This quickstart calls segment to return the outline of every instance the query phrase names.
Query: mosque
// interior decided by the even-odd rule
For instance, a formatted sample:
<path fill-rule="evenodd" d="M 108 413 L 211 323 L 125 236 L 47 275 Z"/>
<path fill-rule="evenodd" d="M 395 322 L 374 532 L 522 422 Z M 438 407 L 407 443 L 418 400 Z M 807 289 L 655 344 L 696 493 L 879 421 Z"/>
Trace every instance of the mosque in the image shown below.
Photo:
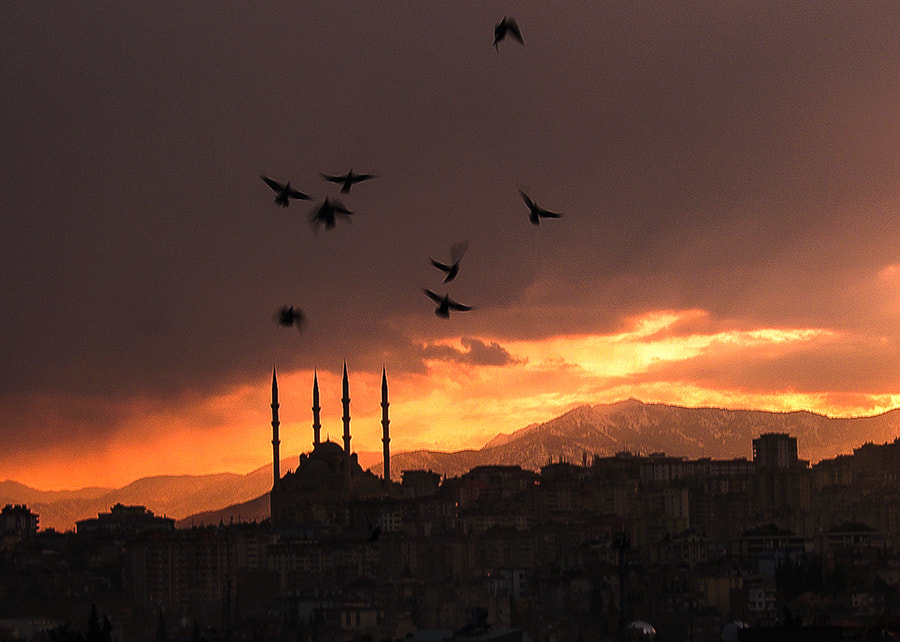
<path fill-rule="evenodd" d="M 352 514 L 360 503 L 375 503 L 386 500 L 397 493 L 390 476 L 390 446 L 388 408 L 388 389 L 385 369 L 382 373 L 383 478 L 361 468 L 356 454 L 351 451 L 349 382 L 346 363 L 344 363 L 342 388 L 343 422 L 343 446 L 330 440 L 320 441 L 321 430 L 318 379 L 314 373 L 312 394 L 313 430 L 313 448 L 311 452 L 300 454 L 297 469 L 281 476 L 277 377 L 274 368 L 272 377 L 273 485 L 270 495 L 271 523 L 274 529 L 283 530 L 314 525 L 330 524 L 339 526 L 349 520 L 356 520 Z"/>

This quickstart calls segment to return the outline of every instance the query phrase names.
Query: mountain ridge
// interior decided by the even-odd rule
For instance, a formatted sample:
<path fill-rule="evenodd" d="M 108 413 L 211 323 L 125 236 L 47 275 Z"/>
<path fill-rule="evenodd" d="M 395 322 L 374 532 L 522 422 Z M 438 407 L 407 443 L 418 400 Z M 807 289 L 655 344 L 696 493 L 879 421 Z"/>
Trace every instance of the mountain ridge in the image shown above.
<path fill-rule="evenodd" d="M 420 469 L 431 470 L 445 476 L 457 476 L 481 465 L 516 465 L 536 471 L 551 460 L 579 463 L 593 456 L 611 456 L 624 450 L 640 453 L 662 452 L 675 457 L 728 459 L 752 457 L 752 440 L 765 432 L 785 432 L 797 438 L 800 458 L 814 462 L 833 457 L 868 442 L 885 443 L 900 436 L 900 409 L 867 417 L 833 418 L 807 411 L 777 412 L 706 407 L 694 408 L 629 399 L 615 403 L 576 406 L 548 422 L 530 424 L 512 433 L 497 435 L 481 448 L 449 452 L 421 450 L 394 453 L 391 458 L 392 476 L 398 481 L 404 470 Z M 234 519 L 263 519 L 268 509 L 267 495 L 271 487 L 271 465 L 265 465 L 245 475 L 233 473 L 145 477 L 117 489 L 93 487 L 74 491 L 40 491 L 12 481 L 0 482 L 0 503 L 25 504 L 39 516 L 41 528 L 72 529 L 78 520 L 94 517 L 116 503 L 144 505 L 157 514 L 173 517 L 180 526 Z M 380 475 L 383 469 L 380 453 L 358 453 L 361 465 Z M 282 472 L 295 467 L 297 461 L 294 457 L 281 459 Z"/>

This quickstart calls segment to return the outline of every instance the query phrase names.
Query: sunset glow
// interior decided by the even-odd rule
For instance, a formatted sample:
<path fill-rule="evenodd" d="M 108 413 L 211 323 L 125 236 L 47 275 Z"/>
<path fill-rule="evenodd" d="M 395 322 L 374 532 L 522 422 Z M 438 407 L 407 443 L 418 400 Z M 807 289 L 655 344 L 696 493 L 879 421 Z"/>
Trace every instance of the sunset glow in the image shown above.
<path fill-rule="evenodd" d="M 380 371 L 388 370 L 392 450 L 479 448 L 498 435 L 550 420 L 577 406 L 625 400 L 774 411 L 807 410 L 833 416 L 871 415 L 900 407 L 900 82 L 895 63 L 900 6 L 866 2 L 809 7 L 789 4 L 632 2 L 550 4 L 525 0 L 515 8 L 525 43 L 492 47 L 498 7 L 483 3 L 439 3 L 420 13 L 389 3 L 296 3 L 289 6 L 137 5 L 6 7 L 0 41 L 0 76 L 7 91 L 0 112 L 7 136 L 0 154 L 0 287 L 5 302 L 0 347 L 0 476 L 43 489 L 122 485 L 144 476 L 252 471 L 271 462 L 271 368 L 279 372 L 282 456 L 294 458 L 311 447 L 311 385 L 315 371 L 321 390 L 323 437 L 341 440 L 341 367 L 349 367 L 353 451 L 381 451 Z M 282 203 L 262 176 L 311 196 Z M 372 175 L 346 191 L 326 178 L 351 171 Z M 351 212 L 331 222 L 317 217 L 327 198 Z M 280 309 L 302 310 L 302 323 L 279 324 Z M 430 293 L 463 303 L 444 316 Z M 529 201 L 562 216 L 532 219 Z M 454 276 L 434 263 L 457 259 Z"/>
<path fill-rule="evenodd" d="M 495 436 L 554 418 L 577 405 L 610 403 L 631 397 L 645 401 L 697 407 L 701 406 L 786 411 L 804 409 L 832 416 L 853 416 L 878 413 L 898 406 L 900 394 L 843 395 L 796 388 L 762 390 L 747 386 L 724 387 L 713 378 L 689 380 L 654 376 L 655 372 L 676 372 L 680 364 L 708 360 L 723 369 L 739 369 L 747 359 L 769 360 L 801 350 L 823 348 L 841 339 L 837 332 L 818 329 L 766 329 L 680 334 L 666 332 L 685 322 L 707 317 L 701 310 L 658 312 L 630 320 L 627 330 L 607 335 L 553 337 L 540 341 L 502 343 L 514 361 L 502 366 L 461 364 L 437 359 L 428 361 L 428 372 L 421 374 L 388 372 L 392 447 L 395 452 L 425 448 L 448 451 L 480 447 Z M 157 474 L 198 474 L 227 471 L 244 473 L 269 464 L 271 454 L 270 378 L 233 388 L 225 394 L 205 397 L 186 395 L 178 407 L 164 407 L 138 399 L 117 409 L 124 419 L 113 438 L 101 452 L 83 452 L 68 466 L 37 467 L 30 465 L 8 474 L 42 489 L 76 488 L 85 485 L 122 485 L 137 478 Z M 279 372 L 282 457 L 297 456 L 311 448 L 311 370 Z M 356 451 L 381 451 L 381 372 L 356 372 L 350 367 L 352 445 Z M 340 372 L 318 370 L 324 437 L 340 443 L 342 424 Z M 440 344 L 463 350 L 464 340 L 447 338 Z M 489 337 L 480 338 L 487 345 L 495 341 Z"/>

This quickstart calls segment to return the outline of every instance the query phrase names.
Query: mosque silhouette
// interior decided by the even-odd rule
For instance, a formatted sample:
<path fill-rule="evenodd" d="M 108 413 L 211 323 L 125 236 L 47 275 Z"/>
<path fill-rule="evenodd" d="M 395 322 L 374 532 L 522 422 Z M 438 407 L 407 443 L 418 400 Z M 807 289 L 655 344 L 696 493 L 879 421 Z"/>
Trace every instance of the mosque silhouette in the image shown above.
<path fill-rule="evenodd" d="M 330 440 L 321 441 L 321 429 L 318 380 L 314 373 L 312 393 L 313 431 L 313 449 L 308 453 L 300 454 L 297 468 L 282 476 L 280 470 L 279 410 L 277 376 L 274 368 L 272 382 L 273 486 L 269 496 L 272 529 L 283 531 L 305 527 L 321 528 L 329 526 L 347 533 L 371 530 L 373 523 L 366 510 L 367 503 L 370 511 L 378 511 L 377 504 L 396 496 L 398 491 L 390 476 L 390 446 L 386 371 L 382 369 L 383 478 L 359 466 L 357 454 L 351 451 L 349 383 L 346 362 L 343 367 L 342 398 L 343 446 Z"/>

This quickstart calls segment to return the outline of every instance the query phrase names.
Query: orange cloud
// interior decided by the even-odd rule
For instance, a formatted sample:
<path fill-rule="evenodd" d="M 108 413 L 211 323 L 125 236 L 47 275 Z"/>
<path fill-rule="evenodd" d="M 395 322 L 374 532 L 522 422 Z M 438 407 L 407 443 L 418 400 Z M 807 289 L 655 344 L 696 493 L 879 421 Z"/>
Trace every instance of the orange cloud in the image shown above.
<path fill-rule="evenodd" d="M 622 331 L 608 334 L 558 336 L 541 340 L 503 342 L 493 337 L 461 337 L 425 346 L 427 372 L 389 372 L 391 448 L 394 452 L 423 448 L 446 450 L 478 448 L 497 435 L 550 419 L 578 405 L 614 402 L 629 397 L 678 405 L 765 409 L 781 411 L 804 409 L 836 416 L 878 413 L 900 405 L 900 396 L 886 391 L 845 390 L 816 384 L 814 375 L 824 367 L 809 356 L 824 354 L 846 362 L 843 350 L 849 344 L 857 351 L 866 342 L 823 328 L 720 329 L 703 310 L 669 310 L 633 317 Z M 117 405 L 110 413 L 119 418 L 107 439 L 92 440 L 85 435 L 72 446 L 51 447 L 35 453 L 33 462 L 3 462 L 8 476 L 42 488 L 68 488 L 87 485 L 122 485 L 139 477 L 160 474 L 196 474 L 227 471 L 246 473 L 271 461 L 270 378 L 238 385 L 211 397 L 185 392 L 178 403 L 169 405 L 141 398 Z M 312 443 L 311 370 L 279 371 L 281 458 L 293 457 L 309 450 Z M 381 451 L 381 373 L 350 370 L 352 448 L 358 452 Z M 343 410 L 340 372 L 318 371 L 323 437 L 341 443 Z M 86 406 L 80 424 L 82 432 L 94 417 Z M 45 412 L 44 421 L 54 421 L 54 412 Z M 472 351 L 481 351 L 481 357 L 470 358 Z"/>

